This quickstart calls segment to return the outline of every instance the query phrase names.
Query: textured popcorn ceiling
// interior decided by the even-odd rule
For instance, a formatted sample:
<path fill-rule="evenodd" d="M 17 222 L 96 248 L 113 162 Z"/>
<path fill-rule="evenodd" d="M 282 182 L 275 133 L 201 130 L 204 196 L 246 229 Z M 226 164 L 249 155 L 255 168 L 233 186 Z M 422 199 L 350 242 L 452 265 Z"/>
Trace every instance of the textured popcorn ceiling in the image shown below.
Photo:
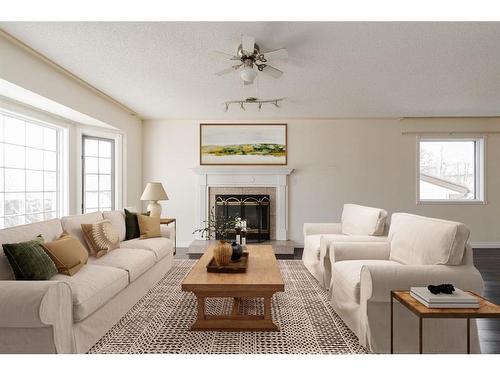
<path fill-rule="evenodd" d="M 276 118 L 446 116 L 483 116 L 500 115 L 500 23 L 494 23 L 237 23 L 1 23 L 0 27 L 88 82 L 139 113 L 144 118 L 255 119 Z M 229 66 L 229 62 L 208 56 L 209 51 L 216 49 L 227 52 L 235 51 L 241 34 L 253 35 L 264 50 L 287 47 L 290 55 L 288 62 L 276 62 L 275 66 L 286 72 L 279 80 L 260 75 L 256 85 L 242 88 L 236 73 L 221 77 L 214 76 L 215 72 Z M 236 106 L 224 113 L 222 101 L 257 96 L 261 98 L 288 97 L 280 110 L 266 105 L 260 113 L 253 107 L 244 112 Z"/>

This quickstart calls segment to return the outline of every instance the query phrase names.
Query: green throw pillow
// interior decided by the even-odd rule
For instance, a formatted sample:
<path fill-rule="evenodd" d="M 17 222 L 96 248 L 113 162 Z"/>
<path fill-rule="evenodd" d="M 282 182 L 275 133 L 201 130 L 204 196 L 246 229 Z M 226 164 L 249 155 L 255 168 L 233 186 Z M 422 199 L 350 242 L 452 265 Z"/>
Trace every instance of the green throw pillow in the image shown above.
<path fill-rule="evenodd" d="M 3 249 L 14 273 L 16 280 L 49 280 L 58 272 L 54 263 L 44 250 L 41 245 L 44 241 L 43 236 L 39 236 L 35 239 L 30 241 L 10 244 L 3 244 Z"/>
<path fill-rule="evenodd" d="M 124 209 L 126 230 L 125 240 L 128 240 L 140 237 L 140 233 L 137 215 L 139 215 L 137 213 Z M 151 212 L 148 212 L 143 215 L 145 215 L 149 216 Z"/>

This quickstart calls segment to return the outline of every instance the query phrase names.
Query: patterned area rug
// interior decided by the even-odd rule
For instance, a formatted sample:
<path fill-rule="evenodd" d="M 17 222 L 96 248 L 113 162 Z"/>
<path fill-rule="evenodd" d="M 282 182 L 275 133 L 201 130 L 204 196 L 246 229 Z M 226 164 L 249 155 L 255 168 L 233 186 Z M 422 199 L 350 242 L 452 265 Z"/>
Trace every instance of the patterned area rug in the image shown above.
<path fill-rule="evenodd" d="M 285 282 L 285 292 L 275 294 L 272 303 L 272 316 L 282 331 L 276 332 L 234 332 L 206 331 L 190 332 L 189 328 L 196 318 L 196 299 L 192 293 L 180 291 L 180 284 L 194 264 L 196 260 L 176 260 L 174 266 L 157 285 L 153 288 L 88 352 L 93 354 L 142 353 L 189 354 L 362 354 L 367 352 L 359 343 L 357 338 L 334 311 L 327 300 L 327 294 L 305 268 L 300 260 L 278 260 L 279 266 Z M 225 298 L 209 298 L 206 303 L 207 314 L 230 313 L 232 300 Z M 261 299 L 245 299 L 240 307 L 245 313 L 262 314 L 263 307 Z"/>

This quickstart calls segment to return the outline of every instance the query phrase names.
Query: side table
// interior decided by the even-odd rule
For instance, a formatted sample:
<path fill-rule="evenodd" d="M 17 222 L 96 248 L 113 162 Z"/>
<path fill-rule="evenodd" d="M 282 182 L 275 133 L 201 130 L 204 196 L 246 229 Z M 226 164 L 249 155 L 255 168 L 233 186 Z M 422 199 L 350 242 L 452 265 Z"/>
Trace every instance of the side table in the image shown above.
<path fill-rule="evenodd" d="M 160 218 L 160 224 L 164 224 L 168 226 L 171 225 L 175 226 L 174 227 L 174 257 L 176 254 L 176 219 L 174 218 Z"/>
<path fill-rule="evenodd" d="M 394 340 L 394 312 L 393 301 L 395 299 L 419 318 L 419 353 L 423 354 L 423 318 L 430 318 L 459 319 L 466 319 L 467 323 L 467 354 L 470 354 L 470 319 L 485 318 L 500 318 L 500 306 L 495 304 L 472 292 L 468 292 L 479 298 L 479 308 L 472 309 L 464 308 L 428 308 L 419 302 L 410 295 L 410 291 L 391 291 L 391 319 L 390 334 L 391 338 L 390 347 L 390 353 L 393 354 L 394 350 L 393 344 Z"/>

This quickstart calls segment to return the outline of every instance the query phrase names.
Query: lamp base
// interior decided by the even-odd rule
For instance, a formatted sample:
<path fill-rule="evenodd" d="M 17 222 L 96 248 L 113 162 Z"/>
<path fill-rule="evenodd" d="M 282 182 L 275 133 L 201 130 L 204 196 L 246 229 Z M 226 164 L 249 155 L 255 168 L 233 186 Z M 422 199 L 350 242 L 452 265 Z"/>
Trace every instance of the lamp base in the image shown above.
<path fill-rule="evenodd" d="M 162 208 L 158 201 L 150 201 L 150 202 L 147 207 L 147 211 L 149 211 L 151 217 L 160 217 Z"/>

